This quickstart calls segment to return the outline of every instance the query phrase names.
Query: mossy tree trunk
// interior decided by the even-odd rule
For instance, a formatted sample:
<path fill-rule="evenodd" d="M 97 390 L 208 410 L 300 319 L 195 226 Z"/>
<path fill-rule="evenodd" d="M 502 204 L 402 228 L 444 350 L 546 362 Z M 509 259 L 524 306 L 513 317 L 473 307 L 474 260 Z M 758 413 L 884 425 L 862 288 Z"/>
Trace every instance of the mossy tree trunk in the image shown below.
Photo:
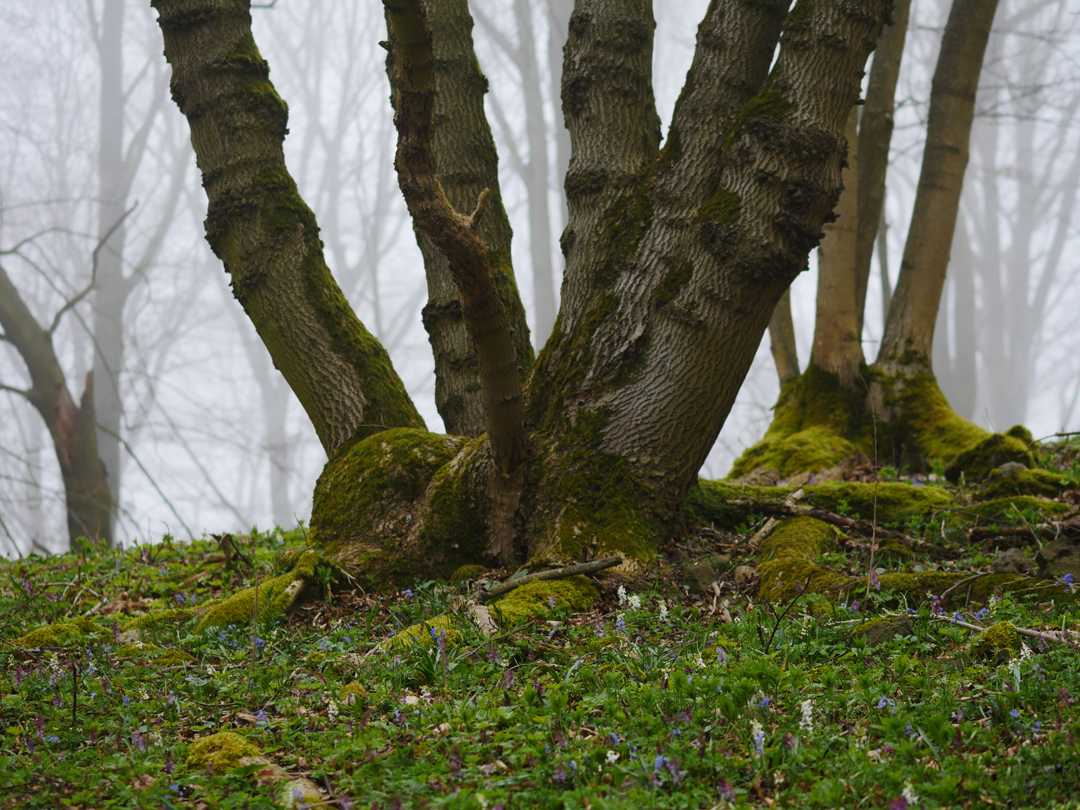
<path fill-rule="evenodd" d="M 903 31 L 882 38 L 886 46 L 877 56 L 859 146 L 867 146 L 867 166 L 858 168 L 858 180 L 873 185 L 870 189 L 847 187 L 838 207 L 838 227 L 822 244 L 814 350 L 807 375 L 784 386 L 774 422 L 762 442 L 749 449 L 736 463 L 733 474 L 743 475 L 758 467 L 773 466 L 783 475 L 801 471 L 820 471 L 842 463 L 856 450 L 881 462 L 923 468 L 931 458 L 948 462 L 988 438 L 988 433 L 955 414 L 938 387 L 931 365 L 931 348 L 963 183 L 977 86 L 997 0 L 954 0 L 933 81 L 925 151 L 916 200 L 898 283 L 889 308 L 882 345 L 873 367 L 862 376 L 861 328 L 871 247 L 880 217 L 891 116 Z M 906 9 L 901 8 L 897 19 L 906 26 Z M 839 227 L 847 219 L 851 232 Z"/>
<path fill-rule="evenodd" d="M 399 148 L 395 166 L 421 241 L 439 249 L 425 253 L 429 276 L 453 283 L 461 313 L 454 322 L 467 336 L 475 357 L 466 377 L 482 407 L 482 438 L 426 434 L 386 360 L 344 305 L 323 262 L 313 216 L 297 195 L 280 157 L 286 115 L 252 39 L 244 0 L 155 0 L 174 73 L 174 95 L 188 118 L 210 198 L 208 237 L 234 279 L 234 289 L 293 387 L 325 391 L 347 417 L 339 424 L 323 404 L 300 397 L 333 455 L 317 485 L 311 539 L 348 569 L 391 578 L 444 572 L 457 563 L 531 558 L 580 559 L 621 551 L 632 565 L 648 559 L 681 521 L 683 502 L 734 401 L 776 303 L 802 268 L 840 194 L 845 125 L 858 93 L 859 77 L 891 5 L 885 0 L 798 4 L 789 14 L 786 0 L 713 2 L 699 28 L 697 49 L 663 149 L 652 87 L 653 14 L 648 0 L 579 0 L 571 17 L 562 75 L 563 108 L 573 147 L 566 185 L 569 223 L 561 241 L 566 265 L 562 305 L 551 337 L 532 366 L 500 226 L 504 218 L 494 180 L 494 153 L 480 103 L 485 83 L 475 64 L 466 1 L 385 0 Z M 477 169 L 464 169 L 457 138 L 468 136 Z M 333 380 L 312 378 L 324 362 L 335 371 Z M 292 329 L 297 306 L 311 333 Z M 303 372 L 288 369 L 307 355 Z"/>

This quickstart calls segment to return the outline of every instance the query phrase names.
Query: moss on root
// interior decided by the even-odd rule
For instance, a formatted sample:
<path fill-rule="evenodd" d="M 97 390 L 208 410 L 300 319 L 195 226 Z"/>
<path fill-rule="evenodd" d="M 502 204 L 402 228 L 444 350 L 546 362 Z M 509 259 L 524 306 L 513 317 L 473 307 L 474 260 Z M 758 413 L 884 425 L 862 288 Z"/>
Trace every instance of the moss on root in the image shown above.
<path fill-rule="evenodd" d="M 902 524 L 926 518 L 936 506 L 945 506 L 954 503 L 954 496 L 945 489 L 927 486 L 918 487 L 902 483 L 887 483 L 873 484 L 834 481 L 805 487 L 803 503 L 812 503 L 828 511 L 841 512 L 866 520 L 876 519 L 881 524 Z M 729 503 L 736 499 L 779 501 L 792 491 L 794 487 L 762 487 L 737 484 L 730 481 L 714 481 L 702 479 L 692 488 L 685 502 L 685 514 L 688 519 L 722 529 L 731 530 L 750 522 L 752 510 Z"/>
<path fill-rule="evenodd" d="M 1075 487 L 1077 483 L 1073 478 L 1054 471 L 1043 469 L 1014 469 L 1008 470 L 992 469 L 987 477 L 980 494 L 982 498 L 995 499 L 1013 496 L 1041 496 L 1049 498 L 1057 497 L 1066 489 Z"/>
<path fill-rule="evenodd" d="M 534 581 L 521 586 L 507 594 L 493 604 L 493 612 L 504 626 L 511 627 L 545 611 L 551 610 L 551 597 L 554 597 L 555 607 L 577 613 L 590 609 L 600 597 L 596 586 L 587 578 L 580 575 L 557 580 Z"/>
<path fill-rule="evenodd" d="M 88 644 L 112 639 L 112 631 L 88 619 L 77 619 L 69 621 L 53 623 L 36 629 L 15 640 L 14 644 L 23 648 L 84 646 Z"/>
<path fill-rule="evenodd" d="M 463 636 L 460 630 L 455 627 L 456 622 L 453 616 L 442 614 L 420 623 L 412 625 L 397 633 L 385 642 L 387 648 L 394 649 L 410 648 L 414 646 L 429 648 L 435 644 L 434 633 L 445 633 L 447 642 L 455 645 L 460 644 Z"/>
<path fill-rule="evenodd" d="M 335 578 L 335 568 L 324 556 L 313 550 L 297 549 L 283 560 L 292 567 L 288 572 L 259 583 L 258 587 L 246 588 L 226 599 L 213 605 L 203 614 L 197 627 L 199 631 L 209 627 L 245 624 L 257 618 L 262 621 L 284 614 L 296 605 L 309 593 L 318 593 L 319 585 L 328 586 Z"/>
<path fill-rule="evenodd" d="M 980 482 L 988 478 L 996 468 L 1008 463 L 1018 463 L 1026 467 L 1033 467 L 1035 463 L 1034 456 L 1022 440 L 1010 435 L 995 433 L 986 436 L 958 454 L 951 460 L 945 470 L 946 478 L 953 483 L 958 483 L 962 475 L 968 483 Z"/>

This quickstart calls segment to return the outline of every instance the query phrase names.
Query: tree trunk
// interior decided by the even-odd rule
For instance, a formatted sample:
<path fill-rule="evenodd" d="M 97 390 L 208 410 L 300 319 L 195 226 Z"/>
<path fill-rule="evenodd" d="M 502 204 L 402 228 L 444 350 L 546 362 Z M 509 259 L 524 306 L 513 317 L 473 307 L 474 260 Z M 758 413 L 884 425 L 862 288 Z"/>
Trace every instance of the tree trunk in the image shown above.
<path fill-rule="evenodd" d="M 523 307 L 517 292 L 511 262 L 511 228 L 501 201 L 495 145 L 483 108 L 488 85 L 475 57 L 472 40 L 473 21 L 464 2 L 432 3 L 430 26 L 443 34 L 434 40 L 434 60 L 431 67 L 435 90 L 431 149 L 437 176 L 448 201 L 457 211 L 471 212 L 484 189 L 491 191 L 478 234 L 489 250 L 497 289 L 510 321 L 518 364 L 525 373 L 531 367 L 534 357 Z M 430 339 L 435 360 L 437 408 L 449 433 L 477 437 L 485 430 L 481 389 L 473 344 L 465 328 L 458 290 L 444 256 L 429 234 L 417 228 L 417 241 L 423 255 L 429 297 L 423 311 L 423 322 Z M 392 54 L 386 62 L 393 86 Z"/>
<path fill-rule="evenodd" d="M 893 374 L 905 368 L 929 370 L 935 323 L 951 246 L 969 152 L 969 143 L 979 76 L 998 0 L 954 0 L 945 32 L 933 81 L 925 150 L 913 214 L 897 284 L 876 365 Z"/>
<path fill-rule="evenodd" d="M 858 378 L 865 361 L 860 340 L 861 320 L 859 305 L 860 280 L 856 263 L 859 217 L 858 203 L 859 197 L 858 108 L 853 108 L 849 115 L 845 134 L 849 145 L 848 164 L 842 174 L 844 190 L 834 211 L 835 221 L 825 226 L 825 235 L 818 250 L 818 285 L 814 340 L 810 363 L 827 372 L 836 375 L 841 386 L 853 392 L 861 388 Z"/>
<path fill-rule="evenodd" d="M 521 397 L 510 384 L 521 360 L 516 294 L 504 285 L 492 294 L 500 249 L 484 229 L 489 215 L 501 215 L 496 195 L 453 199 L 438 138 L 456 136 L 436 113 L 444 102 L 480 85 L 471 56 L 465 1 L 386 0 L 399 142 L 396 167 L 420 237 L 439 247 L 473 345 L 487 437 L 442 437 L 406 426 L 374 435 L 362 428 L 330 458 L 317 487 L 310 540 L 352 571 L 387 579 L 446 572 L 462 562 L 589 558 L 621 551 L 631 567 L 646 561 L 680 524 L 682 502 L 729 411 L 779 297 L 804 266 L 840 193 L 844 124 L 856 99 L 861 71 L 887 12 L 886 0 L 800 5 L 788 16 L 785 0 L 746 5 L 729 0 L 713 3 L 699 29 L 697 51 L 663 151 L 651 83 L 653 21 L 648 1 L 579 0 L 571 18 L 562 77 L 563 105 L 573 150 L 566 182 L 569 223 L 562 240 L 567 266 L 559 318 Z M 300 201 L 279 160 L 284 113 L 251 38 L 246 6 L 238 0 L 155 0 L 174 71 L 174 95 L 189 118 L 210 201 L 208 237 L 232 274 L 237 292 L 273 351 L 324 360 L 325 345 L 294 346 L 296 338 L 270 328 L 286 315 L 251 299 L 284 268 L 257 268 L 251 259 L 273 235 L 309 257 L 317 255 L 314 219 Z M 269 171 L 275 180 L 269 201 L 256 181 Z M 437 55 L 457 48 L 466 71 Z M 358 376 L 345 390 L 367 394 L 369 384 Z M 304 271 L 329 279 L 321 260 Z M 780 54 L 769 71 L 782 30 Z M 349 337 L 359 326 L 335 330 Z"/>
<path fill-rule="evenodd" d="M 858 230 L 855 254 L 857 287 L 858 336 L 862 335 L 866 297 L 875 240 L 884 211 L 885 185 L 894 122 L 895 96 L 910 14 L 911 0 L 896 0 L 892 13 L 892 24 L 884 28 L 874 56 L 865 103 L 861 113 L 858 137 L 859 160 L 858 165 Z"/>
<path fill-rule="evenodd" d="M 207 240 L 231 276 L 233 292 L 253 322 L 276 365 L 298 397 L 329 456 L 352 437 L 372 435 L 391 427 L 424 425 L 383 348 L 355 317 L 325 263 L 315 217 L 300 197 L 283 161 L 282 142 L 287 129 L 287 109 L 268 79 L 268 66 L 259 54 L 250 31 L 250 13 L 244 0 L 158 0 L 159 22 L 164 35 L 166 55 L 173 67 L 172 94 L 190 124 L 193 145 L 208 197 Z"/>
<path fill-rule="evenodd" d="M 781 386 L 799 376 L 800 372 L 790 300 L 790 290 L 785 290 L 776 307 L 769 323 L 771 350 Z"/>
<path fill-rule="evenodd" d="M 33 316 L 5 271 L 0 266 L 0 324 L 5 338 L 21 356 L 31 377 L 31 387 L 27 390 L 8 389 L 25 397 L 40 414 L 50 434 L 61 471 L 64 488 L 70 549 L 81 551 L 79 538 L 111 543 L 111 500 L 105 467 L 98 454 L 92 373 L 87 375 L 85 390 L 77 407 L 71 395 L 53 347 L 51 330 L 43 329 Z"/>

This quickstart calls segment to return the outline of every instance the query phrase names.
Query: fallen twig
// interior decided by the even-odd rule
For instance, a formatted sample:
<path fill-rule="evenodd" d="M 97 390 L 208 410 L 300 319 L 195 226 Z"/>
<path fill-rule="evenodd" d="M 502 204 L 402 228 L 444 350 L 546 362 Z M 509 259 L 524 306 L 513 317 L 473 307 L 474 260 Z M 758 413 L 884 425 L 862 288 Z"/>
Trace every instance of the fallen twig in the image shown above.
<path fill-rule="evenodd" d="M 493 586 L 486 590 L 481 590 L 477 595 L 477 600 L 481 603 L 502 595 L 530 582 L 564 578 L 576 575 L 592 574 L 620 564 L 624 561 L 618 554 L 601 560 L 585 563 L 576 564 L 557 569 L 552 569 L 531 574 Z"/>
<path fill-rule="evenodd" d="M 776 510 L 791 509 L 797 509 L 796 502 L 803 496 L 804 492 L 803 488 L 798 488 L 784 499 L 781 504 L 774 501 L 756 501 L 748 499 L 741 499 L 730 501 L 732 505 L 748 507 L 761 512 L 767 513 L 772 512 L 782 514 L 787 513 Z M 748 540 L 747 545 L 752 550 L 756 550 L 761 543 L 770 536 L 775 529 L 778 521 L 774 518 L 769 518 L 765 525 Z"/>

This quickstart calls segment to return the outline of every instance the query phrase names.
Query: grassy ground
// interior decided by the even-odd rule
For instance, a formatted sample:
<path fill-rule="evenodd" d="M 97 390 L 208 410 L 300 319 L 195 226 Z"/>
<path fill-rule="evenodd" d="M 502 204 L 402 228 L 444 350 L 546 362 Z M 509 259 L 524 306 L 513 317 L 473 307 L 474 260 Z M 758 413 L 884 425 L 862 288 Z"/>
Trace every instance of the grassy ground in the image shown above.
<path fill-rule="evenodd" d="M 722 578 L 728 608 L 682 589 L 676 564 L 660 560 L 646 578 L 632 582 L 600 576 L 601 599 L 590 612 L 570 614 L 555 599 L 536 616 L 487 637 L 455 607 L 466 590 L 431 581 L 394 594 L 350 592 L 304 607 L 288 619 L 196 631 L 196 620 L 132 629 L 134 618 L 164 607 L 195 607 L 274 574 L 277 553 L 303 542 L 301 533 L 271 532 L 234 539 L 251 564 L 235 558 L 232 569 L 205 560 L 218 544 L 165 542 L 135 549 L 10 561 L 0 566 L 0 807 L 271 807 L 293 798 L 291 778 L 307 777 L 328 807 L 592 808 L 835 807 L 1079 807 L 1080 645 L 1029 639 L 1018 655 L 968 656 L 972 632 L 947 622 L 932 594 L 919 605 L 874 588 L 855 605 L 797 602 L 775 607 L 754 603 L 752 582 L 736 587 L 731 572 Z M 1069 582 L 1060 582 L 1061 595 L 992 598 L 956 609 L 959 619 L 984 626 L 1002 620 L 1029 629 L 1080 630 L 1080 615 Z M 195 740 L 225 730 L 234 730 L 260 749 L 263 760 L 207 769 L 190 758 Z M 104 635 L 78 633 L 49 647 L 29 651 L 12 643 L 30 630 L 90 612 Z M 874 648 L 852 630 L 859 621 L 886 613 L 907 615 L 912 629 Z M 449 611 L 454 630 L 421 643 L 387 644 L 393 633 Z M 978 566 L 992 557 L 986 543 L 947 566 Z M 861 561 L 834 554 L 820 563 L 857 571 Z M 905 564 L 934 568 L 945 564 L 929 555 Z"/>

